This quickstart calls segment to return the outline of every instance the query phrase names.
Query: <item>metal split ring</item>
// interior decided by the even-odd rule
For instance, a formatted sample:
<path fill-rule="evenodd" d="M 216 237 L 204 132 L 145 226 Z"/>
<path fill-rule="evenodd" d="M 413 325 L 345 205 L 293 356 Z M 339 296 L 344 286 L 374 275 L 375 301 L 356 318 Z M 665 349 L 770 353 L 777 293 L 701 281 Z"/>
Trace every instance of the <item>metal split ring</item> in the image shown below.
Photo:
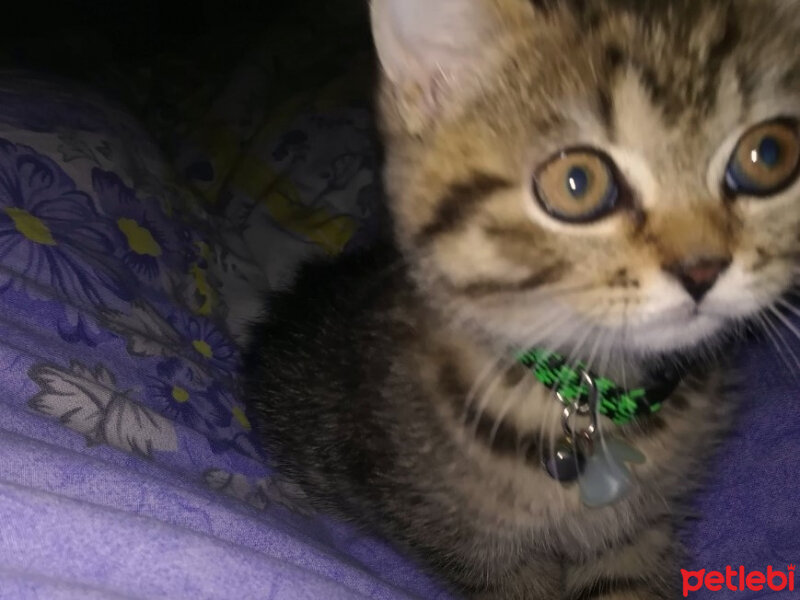
<path fill-rule="evenodd" d="M 562 413 L 562 427 L 567 436 L 571 439 L 582 438 L 592 440 L 598 429 L 597 407 L 598 391 L 594 380 L 587 372 L 582 370 L 580 375 L 589 388 L 588 401 L 582 401 L 578 399 L 571 403 L 567 403 L 559 391 L 556 391 L 557 398 L 564 406 Z M 585 428 L 576 433 L 571 424 L 573 417 L 588 417 L 590 421 L 589 425 Z"/>

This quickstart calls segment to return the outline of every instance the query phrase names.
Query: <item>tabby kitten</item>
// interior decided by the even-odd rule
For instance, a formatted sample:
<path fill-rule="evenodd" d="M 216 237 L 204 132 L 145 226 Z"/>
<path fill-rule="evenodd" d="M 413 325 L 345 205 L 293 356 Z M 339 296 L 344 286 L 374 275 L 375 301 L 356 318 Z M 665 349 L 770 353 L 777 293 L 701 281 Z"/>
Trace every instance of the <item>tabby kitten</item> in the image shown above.
<path fill-rule="evenodd" d="M 267 321 L 256 328 L 247 368 L 249 405 L 269 456 L 279 470 L 303 489 L 316 507 L 357 521 L 396 542 L 446 579 L 458 595 L 489 600 L 677 598 L 678 550 L 672 529 L 679 502 L 697 481 L 732 411 L 718 367 L 685 377 L 660 412 L 621 427 L 603 418 L 602 434 L 625 440 L 647 457 L 635 470 L 636 485 L 626 496 L 605 507 L 587 508 L 579 499 L 579 485 L 556 482 L 541 465 L 564 434 L 556 395 L 514 360 L 517 352 L 533 347 L 558 352 L 631 389 L 643 384 L 655 367 L 714 347 L 765 311 L 786 308 L 782 296 L 792 284 L 800 249 L 800 127 L 799 1 L 793 0 L 371 0 L 373 31 L 382 69 L 380 105 L 387 156 L 385 175 L 397 247 L 305 268 L 292 292 L 274 299 Z"/>

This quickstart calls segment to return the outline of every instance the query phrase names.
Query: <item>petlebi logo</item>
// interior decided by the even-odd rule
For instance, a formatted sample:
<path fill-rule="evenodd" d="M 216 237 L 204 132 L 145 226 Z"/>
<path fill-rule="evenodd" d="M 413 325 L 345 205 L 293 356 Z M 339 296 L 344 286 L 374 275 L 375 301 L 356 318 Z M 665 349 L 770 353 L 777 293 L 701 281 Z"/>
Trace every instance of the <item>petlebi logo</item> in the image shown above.
<path fill-rule="evenodd" d="M 790 564 L 784 571 L 768 566 L 766 572 L 760 571 L 747 571 L 743 565 L 736 569 L 728 565 L 724 572 L 703 570 L 693 571 L 681 570 L 683 585 L 683 597 L 687 597 L 694 592 L 704 589 L 714 592 L 725 592 L 724 598 L 732 597 L 729 592 L 742 592 L 746 591 L 765 592 L 795 591 L 795 564 Z"/>

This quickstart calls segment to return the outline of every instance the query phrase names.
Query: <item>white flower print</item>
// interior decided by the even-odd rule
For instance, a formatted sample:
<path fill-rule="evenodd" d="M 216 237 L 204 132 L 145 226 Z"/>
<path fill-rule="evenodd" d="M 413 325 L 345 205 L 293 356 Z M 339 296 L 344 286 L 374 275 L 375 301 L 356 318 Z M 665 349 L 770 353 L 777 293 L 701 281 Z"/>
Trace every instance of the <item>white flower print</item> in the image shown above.
<path fill-rule="evenodd" d="M 101 364 L 93 370 L 74 360 L 68 369 L 46 364 L 35 365 L 29 372 L 31 379 L 40 386 L 40 392 L 29 400 L 29 407 L 44 415 L 59 419 L 60 423 L 85 436 L 90 445 L 106 444 L 115 448 L 151 459 L 154 451 L 177 451 L 177 437 L 172 423 L 130 397 L 129 393 L 117 390 L 114 375 Z"/>

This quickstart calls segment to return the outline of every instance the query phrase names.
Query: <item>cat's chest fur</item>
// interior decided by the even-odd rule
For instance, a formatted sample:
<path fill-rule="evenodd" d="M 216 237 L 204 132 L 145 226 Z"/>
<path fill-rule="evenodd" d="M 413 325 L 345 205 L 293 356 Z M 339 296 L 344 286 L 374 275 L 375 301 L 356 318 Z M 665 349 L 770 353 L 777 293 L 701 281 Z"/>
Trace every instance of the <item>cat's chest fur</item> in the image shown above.
<path fill-rule="evenodd" d="M 628 428 L 629 439 L 647 456 L 647 463 L 637 468 L 638 487 L 627 498 L 603 510 L 582 507 L 576 485 L 564 486 L 547 476 L 539 459 L 552 440 L 563 434 L 558 427 L 559 406 L 553 395 L 506 358 L 495 354 L 467 333 L 437 322 L 437 315 L 419 300 L 402 268 L 378 254 L 379 258 L 349 259 L 332 266 L 313 266 L 301 276 L 296 291 L 273 302 L 270 323 L 254 331 L 255 343 L 248 359 L 250 409 L 271 458 L 281 471 L 300 484 L 316 506 L 362 522 L 438 561 L 492 550 L 492 559 L 553 551 L 579 560 L 627 538 L 649 521 L 662 518 L 671 499 L 682 496 L 696 480 L 730 412 L 715 390 L 714 376 L 682 385 L 657 419 Z"/>

